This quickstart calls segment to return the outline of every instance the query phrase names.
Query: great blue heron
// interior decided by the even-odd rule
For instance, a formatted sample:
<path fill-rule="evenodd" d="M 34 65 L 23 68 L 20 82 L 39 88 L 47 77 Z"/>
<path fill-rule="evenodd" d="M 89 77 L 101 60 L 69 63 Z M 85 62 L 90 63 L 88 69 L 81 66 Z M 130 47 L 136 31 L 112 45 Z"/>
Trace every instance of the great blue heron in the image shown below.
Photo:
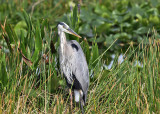
<path fill-rule="evenodd" d="M 60 39 L 59 56 L 60 60 L 60 64 L 61 72 L 63 73 L 66 80 L 66 82 L 69 88 L 73 88 L 72 89 L 74 92 L 75 101 L 78 102 L 80 102 L 82 111 L 83 114 L 83 107 L 86 102 L 87 97 L 87 93 L 89 85 L 89 74 L 88 67 L 85 56 L 84 55 L 83 51 L 79 43 L 75 40 L 67 41 L 66 39 L 65 32 L 76 36 L 80 38 L 81 38 L 78 34 L 71 29 L 66 23 L 62 22 L 61 22 L 57 24 L 58 30 L 58 32 Z"/>

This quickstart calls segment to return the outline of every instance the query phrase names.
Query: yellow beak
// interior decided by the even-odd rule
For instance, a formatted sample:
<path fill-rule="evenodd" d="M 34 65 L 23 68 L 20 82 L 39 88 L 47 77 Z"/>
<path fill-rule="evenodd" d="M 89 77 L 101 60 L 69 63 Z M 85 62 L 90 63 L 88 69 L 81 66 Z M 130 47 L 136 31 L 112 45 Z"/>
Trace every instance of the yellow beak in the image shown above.
<path fill-rule="evenodd" d="M 69 33 L 79 38 L 81 38 L 81 36 L 80 36 L 75 32 L 71 29 L 69 29 L 71 28 L 67 29 Z"/>

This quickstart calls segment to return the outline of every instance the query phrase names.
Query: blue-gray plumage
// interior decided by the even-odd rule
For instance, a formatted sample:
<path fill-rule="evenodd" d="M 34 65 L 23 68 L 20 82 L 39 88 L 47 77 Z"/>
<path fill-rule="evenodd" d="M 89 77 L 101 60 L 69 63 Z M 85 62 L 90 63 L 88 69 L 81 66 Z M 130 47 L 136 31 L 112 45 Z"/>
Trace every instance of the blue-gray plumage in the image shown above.
<path fill-rule="evenodd" d="M 74 91 L 75 101 L 77 102 L 81 101 L 80 102 L 82 106 L 86 103 L 88 87 L 89 87 L 89 74 L 88 67 L 85 56 L 82 49 L 80 45 L 77 41 L 73 40 L 69 41 L 66 40 L 65 32 L 76 36 L 80 38 L 81 38 L 80 36 L 71 29 L 69 27 L 66 23 L 62 22 L 60 22 L 57 27 L 58 27 L 58 33 L 60 37 L 60 44 L 59 51 L 60 65 L 61 71 L 64 75 L 68 86 Z"/>

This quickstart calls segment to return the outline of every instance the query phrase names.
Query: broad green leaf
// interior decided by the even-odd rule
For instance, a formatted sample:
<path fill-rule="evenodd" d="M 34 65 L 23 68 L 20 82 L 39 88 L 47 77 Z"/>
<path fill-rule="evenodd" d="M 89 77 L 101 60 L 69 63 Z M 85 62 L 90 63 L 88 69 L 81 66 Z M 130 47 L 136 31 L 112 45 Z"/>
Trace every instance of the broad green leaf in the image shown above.
<path fill-rule="evenodd" d="M 88 40 L 84 40 L 85 53 L 87 62 L 89 65 L 90 58 L 90 54 L 89 45 L 87 41 Z"/>
<path fill-rule="evenodd" d="M 13 43 L 14 41 L 14 40 L 11 29 L 11 25 L 9 24 L 8 23 L 5 27 L 5 29 L 7 33 L 9 40 L 10 43 Z"/>
<path fill-rule="evenodd" d="M 25 21 L 22 21 L 18 22 L 14 28 L 15 32 L 17 35 L 17 36 L 21 38 L 21 36 L 22 34 L 24 38 L 25 37 L 27 36 L 27 29 L 26 31 L 27 27 L 27 23 L 26 25 Z"/>
<path fill-rule="evenodd" d="M 156 7 L 158 4 L 158 0 L 151 0 L 151 5 L 152 3 L 153 7 Z"/>
<path fill-rule="evenodd" d="M 78 14 L 78 10 L 77 6 L 75 6 L 72 12 L 71 18 L 68 17 L 69 24 L 71 24 L 71 28 L 77 33 L 79 28 L 79 21 Z M 79 41 L 79 38 L 72 35 L 70 36 L 70 40 L 75 40 Z"/>
<path fill-rule="evenodd" d="M 31 31 L 32 29 L 31 19 L 30 18 L 26 11 L 23 9 L 22 12 L 23 16 L 28 27 L 28 31 Z"/>
<path fill-rule="evenodd" d="M 26 39 L 27 32 L 25 33 L 22 29 L 20 32 L 20 46 L 22 43 L 25 47 L 26 46 L 25 37 Z"/>
<path fill-rule="evenodd" d="M 41 36 L 40 29 L 39 21 L 37 21 L 37 23 L 35 33 L 35 50 L 41 51 L 42 49 L 42 40 Z"/>
<path fill-rule="evenodd" d="M 22 50 L 23 54 L 26 56 L 27 55 L 24 43 L 21 43 L 20 46 L 20 50 Z"/>
<path fill-rule="evenodd" d="M 126 41 L 132 38 L 132 36 L 131 35 L 124 32 L 120 33 L 118 33 L 114 35 L 115 39 L 118 39 L 116 38 Z"/>
<path fill-rule="evenodd" d="M 97 27 L 96 31 L 98 31 L 96 32 L 100 34 L 104 32 L 105 33 L 109 33 L 109 31 L 111 28 L 112 24 L 110 23 L 104 23 L 106 24 L 102 24 L 98 27 Z"/>
<path fill-rule="evenodd" d="M 147 18 L 143 18 L 142 21 L 143 26 L 148 26 L 149 22 Z"/>
<path fill-rule="evenodd" d="M 6 65 L 5 60 L 6 62 L 5 57 L 5 55 L 3 55 L 1 61 L 1 68 L 0 73 L 1 71 L 0 78 L 1 83 L 2 82 L 4 88 L 6 86 L 8 82 L 8 78 L 6 69 Z"/>
<path fill-rule="evenodd" d="M 35 50 L 31 60 L 33 63 L 37 61 L 39 55 L 39 51 L 37 50 Z"/>
<path fill-rule="evenodd" d="M 32 24 L 30 16 L 28 15 L 24 9 L 23 8 L 22 12 L 24 19 L 27 25 L 28 30 L 27 31 L 27 37 L 25 39 L 25 46 L 31 44 L 30 41 L 31 43 L 30 37 L 31 39 L 32 29 Z"/>
<path fill-rule="evenodd" d="M 3 36 L 7 44 L 8 48 L 12 55 L 13 51 L 11 47 L 11 44 L 8 37 L 6 36 L 8 35 L 3 34 Z"/>
<path fill-rule="evenodd" d="M 131 12 L 132 15 L 134 16 L 138 14 L 140 15 L 144 15 L 145 11 L 145 9 L 139 8 L 141 7 L 136 4 L 132 9 Z"/>
<path fill-rule="evenodd" d="M 42 39 L 43 39 L 45 35 L 44 31 L 44 27 L 47 26 L 48 22 L 47 23 L 47 19 L 46 19 L 42 21 L 41 30 L 41 35 Z"/>
<path fill-rule="evenodd" d="M 64 85 L 64 83 L 61 83 L 64 81 L 59 81 L 59 80 L 56 73 L 57 73 L 57 72 L 55 68 L 52 68 L 53 72 L 53 76 L 51 76 L 51 81 L 50 79 L 51 83 L 50 82 L 51 86 L 51 93 L 55 92 L 59 85 Z"/>
<path fill-rule="evenodd" d="M 81 9 L 80 17 L 82 20 L 83 21 L 88 23 L 92 23 L 92 20 L 97 19 L 98 15 L 96 15 L 96 14 L 92 12 L 92 8 L 91 7 L 87 7 L 89 8 Z"/>
<path fill-rule="evenodd" d="M 155 25 L 159 25 L 160 21 L 158 16 L 156 16 L 150 15 L 149 20 L 151 24 Z"/>
<path fill-rule="evenodd" d="M 139 29 L 134 31 L 136 34 L 143 34 L 147 33 L 149 29 L 146 27 L 140 27 Z"/>
<path fill-rule="evenodd" d="M 76 24 L 78 20 L 78 15 L 77 6 L 75 6 L 73 11 L 73 15 L 72 24 L 75 30 L 76 27 Z M 77 32 L 77 31 L 76 30 L 76 32 Z"/>
<path fill-rule="evenodd" d="M 92 55 L 92 60 L 91 58 L 93 66 L 95 67 L 98 62 L 97 57 L 98 59 L 99 55 L 98 46 L 96 42 L 92 47 L 92 53 L 91 51 Z"/>
<path fill-rule="evenodd" d="M 41 59 L 41 56 L 39 56 L 33 61 L 34 64 L 34 68 L 37 68 L 38 64 Z"/>
<path fill-rule="evenodd" d="M 105 37 L 99 36 L 101 37 L 98 37 L 95 41 L 95 38 L 90 38 L 89 41 L 99 43 L 101 43 L 105 41 Z"/>
<path fill-rule="evenodd" d="M 31 60 L 31 51 L 29 47 L 27 45 L 27 58 Z"/>
<path fill-rule="evenodd" d="M 15 44 L 19 43 L 18 42 L 18 38 L 12 26 L 10 24 L 10 27 L 12 34 Z"/>
<path fill-rule="evenodd" d="M 88 24 L 86 25 L 82 25 L 79 29 L 79 33 L 83 34 L 89 37 L 93 37 L 93 33 L 91 28 Z"/>
<path fill-rule="evenodd" d="M 90 54 L 89 45 L 87 39 L 84 39 L 82 43 L 81 42 L 81 46 L 86 57 L 87 62 L 89 65 L 90 59 Z"/>

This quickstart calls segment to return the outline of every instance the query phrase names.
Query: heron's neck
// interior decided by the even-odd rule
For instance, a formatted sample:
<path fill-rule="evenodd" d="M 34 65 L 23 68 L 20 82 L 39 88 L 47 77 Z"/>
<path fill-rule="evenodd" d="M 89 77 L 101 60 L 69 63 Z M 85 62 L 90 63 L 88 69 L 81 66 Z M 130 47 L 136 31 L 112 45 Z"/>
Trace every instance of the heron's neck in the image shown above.
<path fill-rule="evenodd" d="M 62 58 L 65 52 L 65 48 L 64 48 L 67 41 L 66 42 L 66 37 L 64 32 L 61 31 L 60 34 L 60 47 L 62 56 Z"/>
<path fill-rule="evenodd" d="M 66 42 L 66 37 L 64 32 L 61 32 L 60 35 L 60 44 L 62 45 L 63 44 L 64 45 L 67 41 Z"/>

